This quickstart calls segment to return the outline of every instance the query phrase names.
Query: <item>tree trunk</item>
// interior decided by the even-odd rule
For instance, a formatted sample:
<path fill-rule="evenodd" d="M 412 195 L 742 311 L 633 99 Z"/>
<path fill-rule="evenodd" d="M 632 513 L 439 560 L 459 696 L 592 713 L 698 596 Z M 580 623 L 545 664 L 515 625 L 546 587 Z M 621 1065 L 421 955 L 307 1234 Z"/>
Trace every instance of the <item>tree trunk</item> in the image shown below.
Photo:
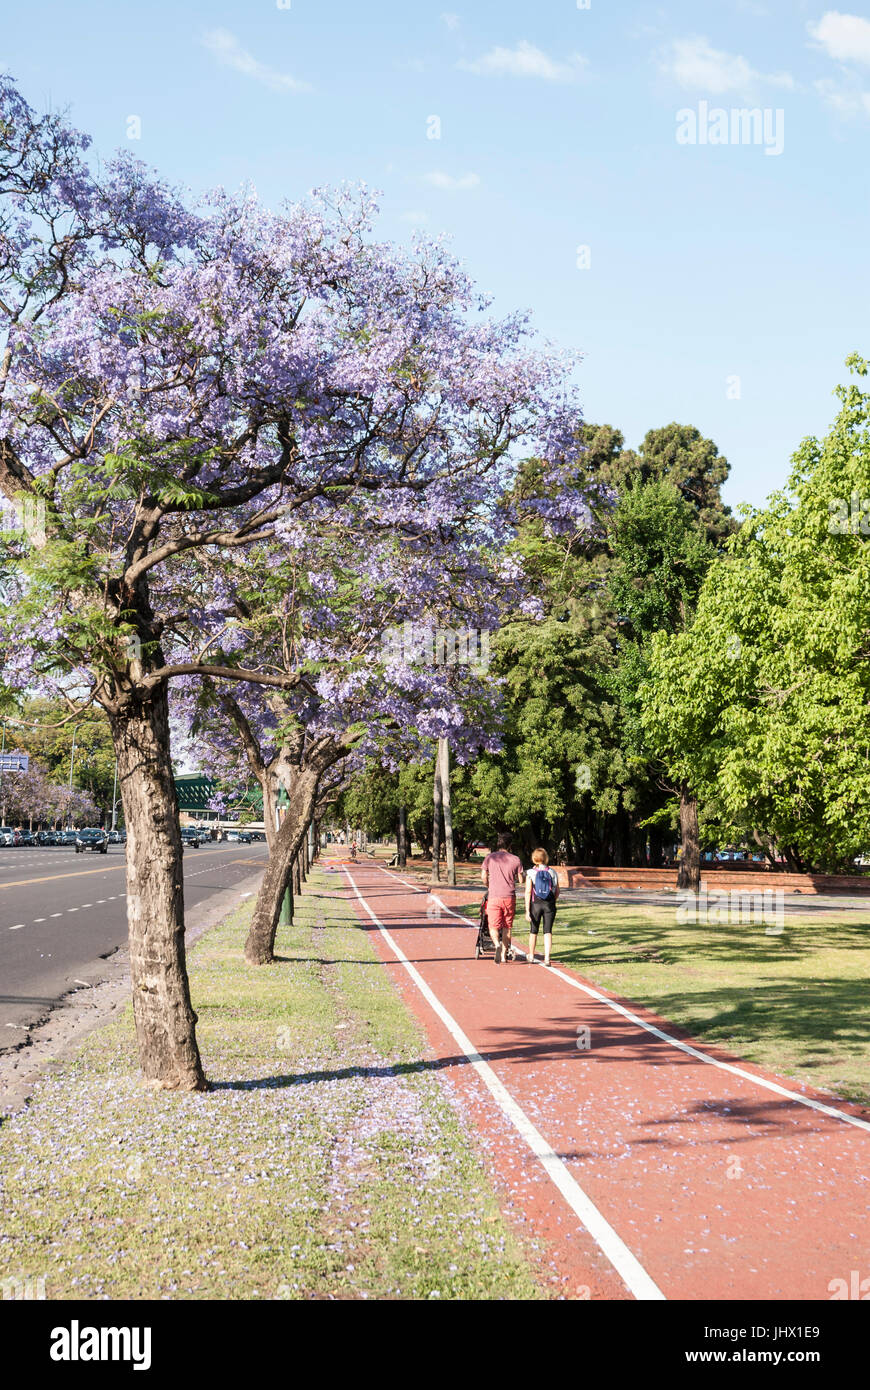
<path fill-rule="evenodd" d="M 182 856 L 177 798 L 171 763 L 168 700 L 165 687 L 159 687 L 145 703 L 137 702 L 110 717 L 127 833 L 126 858 L 127 907 L 134 1018 L 140 1063 L 146 1082 L 155 1088 L 197 1091 L 207 1090 L 195 1035 L 196 1016 L 191 1005 L 185 955 Z"/>
<path fill-rule="evenodd" d="M 663 859 L 663 836 L 661 831 L 656 827 L 650 827 L 649 836 L 650 857 L 649 859 L 650 867 L 657 868 L 662 867 Z"/>
<path fill-rule="evenodd" d="M 263 798 L 263 811 L 267 848 L 270 856 L 273 850 L 277 834 L 277 804 L 278 788 L 275 778 L 267 769 L 260 781 Z"/>
<path fill-rule="evenodd" d="M 441 771 L 440 742 L 436 751 L 433 787 L 433 810 L 432 863 L 431 882 L 440 882 L 440 868 L 441 822 L 443 794 Z"/>
<path fill-rule="evenodd" d="M 698 821 L 698 799 L 692 795 L 686 782 L 680 784 L 680 826 L 682 850 L 677 883 L 678 889 L 691 891 L 697 894 L 700 886 L 700 851 Z"/>
<path fill-rule="evenodd" d="M 284 896 L 293 876 L 295 860 L 310 820 L 316 796 L 319 773 L 310 769 L 303 769 L 293 780 L 293 785 L 289 795 L 290 802 L 275 841 L 259 892 L 245 946 L 245 958 L 249 963 L 258 965 L 271 963 L 274 959 L 274 944 Z"/>
<path fill-rule="evenodd" d="M 407 856 L 407 823 L 406 808 L 403 803 L 399 808 L 398 834 L 397 841 L 397 852 L 398 866 L 402 868 L 406 868 Z"/>
<path fill-rule="evenodd" d="M 441 763 L 441 778 L 446 854 L 447 880 L 449 884 L 455 886 L 456 882 L 455 859 L 450 784 L 450 751 L 447 737 L 439 739 L 439 751 Z"/>

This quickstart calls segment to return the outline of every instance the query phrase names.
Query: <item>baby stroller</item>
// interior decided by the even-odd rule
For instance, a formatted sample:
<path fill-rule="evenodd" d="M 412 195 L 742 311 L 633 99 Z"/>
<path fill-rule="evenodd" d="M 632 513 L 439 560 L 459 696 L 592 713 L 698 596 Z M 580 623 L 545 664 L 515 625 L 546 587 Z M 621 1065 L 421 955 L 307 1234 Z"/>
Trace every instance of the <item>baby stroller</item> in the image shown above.
<path fill-rule="evenodd" d="M 483 955 L 494 956 L 495 950 L 489 933 L 486 909 L 488 895 L 485 893 L 480 906 L 479 922 L 475 950 L 475 959 L 479 959 Z M 501 931 L 498 936 L 501 937 Z"/>

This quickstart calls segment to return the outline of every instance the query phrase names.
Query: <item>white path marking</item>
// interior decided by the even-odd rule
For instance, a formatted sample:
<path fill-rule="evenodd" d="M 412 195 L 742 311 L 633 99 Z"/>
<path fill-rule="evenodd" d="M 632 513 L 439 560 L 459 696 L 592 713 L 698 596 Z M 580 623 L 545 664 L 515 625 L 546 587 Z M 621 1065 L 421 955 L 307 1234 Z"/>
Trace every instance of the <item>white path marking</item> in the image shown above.
<path fill-rule="evenodd" d="M 550 966 L 548 973 L 613 1010 L 635 1025 L 657 1037 L 687 1055 L 749 1081 L 776 1094 L 799 1103 L 818 1112 L 846 1123 L 870 1133 L 870 1122 L 797 1093 L 733 1064 L 721 1061 L 704 1053 L 647 1022 L 614 1000 L 564 973 L 554 966 Z M 442 909 L 473 927 L 473 921 L 447 907 L 436 895 L 431 895 Z M 382 872 L 398 877 L 380 866 L 375 866 Z M 426 891 L 415 885 L 410 885 L 418 892 Z M 515 947 L 522 954 L 521 948 Z"/>
<path fill-rule="evenodd" d="M 504 1113 L 511 1121 L 587 1231 L 605 1255 L 631 1293 L 639 1300 L 665 1300 L 664 1294 L 583 1190 L 486 1061 L 481 1056 L 414 966 L 404 954 L 360 893 L 348 869 L 342 866 L 359 901 L 380 931 L 388 945 L 437 1015 L 445 1025 Z"/>

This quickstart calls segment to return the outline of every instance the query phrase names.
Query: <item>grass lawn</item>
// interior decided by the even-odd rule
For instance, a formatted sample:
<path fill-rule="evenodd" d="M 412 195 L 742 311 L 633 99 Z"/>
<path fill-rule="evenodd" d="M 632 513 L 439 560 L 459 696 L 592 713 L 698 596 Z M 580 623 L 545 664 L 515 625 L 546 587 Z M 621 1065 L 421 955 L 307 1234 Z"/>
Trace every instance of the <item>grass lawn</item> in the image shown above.
<path fill-rule="evenodd" d="M 204 936 L 188 957 L 200 1045 L 214 1090 L 210 1094 L 174 1096 L 143 1090 L 136 1066 L 130 1012 L 89 1037 L 76 1058 L 43 1077 L 28 1108 L 0 1125 L 0 1278 L 44 1279 L 47 1298 L 533 1298 L 543 1296 L 526 1254 L 506 1225 L 470 1138 L 441 1080 L 425 1065 L 426 1046 L 419 1026 L 407 1011 L 347 904 L 331 899 L 338 876 L 317 870 L 297 908 L 296 923 L 279 937 L 280 963 L 260 970 L 244 964 L 241 953 L 251 903 Z"/>
<path fill-rule="evenodd" d="M 679 924 L 675 912 L 656 908 L 593 905 L 561 906 L 556 921 L 553 957 L 608 989 L 646 1005 L 696 1035 L 785 1076 L 798 1079 L 843 1098 L 870 1105 L 870 915 L 837 913 L 786 918 L 782 935 L 766 935 L 763 924 Z M 515 931 L 517 941 L 522 945 L 523 931 Z"/>

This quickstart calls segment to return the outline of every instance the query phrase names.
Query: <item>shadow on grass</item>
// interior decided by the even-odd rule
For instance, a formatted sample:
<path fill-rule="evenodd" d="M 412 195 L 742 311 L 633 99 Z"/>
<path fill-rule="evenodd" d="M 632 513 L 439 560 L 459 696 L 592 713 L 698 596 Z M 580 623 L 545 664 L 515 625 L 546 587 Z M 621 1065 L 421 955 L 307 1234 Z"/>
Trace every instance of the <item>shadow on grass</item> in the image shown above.
<path fill-rule="evenodd" d="M 699 960 L 765 964 L 804 960 L 830 949 L 868 952 L 868 972 L 870 976 L 870 924 L 848 922 L 790 923 L 787 916 L 782 934 L 768 935 L 762 923 L 708 926 L 651 920 L 635 922 L 617 918 L 611 927 L 600 917 L 601 905 L 596 905 L 596 916 L 583 915 L 582 909 L 571 908 L 556 916 L 555 931 L 562 960 L 579 968 L 600 964 L 629 964 L 654 958 L 663 965 L 690 964 Z M 587 937 L 591 925 L 595 940 Z"/>
<path fill-rule="evenodd" d="M 867 1009 L 867 980 L 816 979 L 792 978 L 766 984 L 750 994 L 743 988 L 723 988 L 697 993 L 657 993 L 652 1008 L 663 1017 L 680 1016 L 682 1028 L 702 1035 L 714 1043 L 738 1035 L 742 1043 L 784 1040 L 802 1045 L 810 1052 L 815 1042 L 827 1046 L 870 1046 L 870 1014 Z"/>

